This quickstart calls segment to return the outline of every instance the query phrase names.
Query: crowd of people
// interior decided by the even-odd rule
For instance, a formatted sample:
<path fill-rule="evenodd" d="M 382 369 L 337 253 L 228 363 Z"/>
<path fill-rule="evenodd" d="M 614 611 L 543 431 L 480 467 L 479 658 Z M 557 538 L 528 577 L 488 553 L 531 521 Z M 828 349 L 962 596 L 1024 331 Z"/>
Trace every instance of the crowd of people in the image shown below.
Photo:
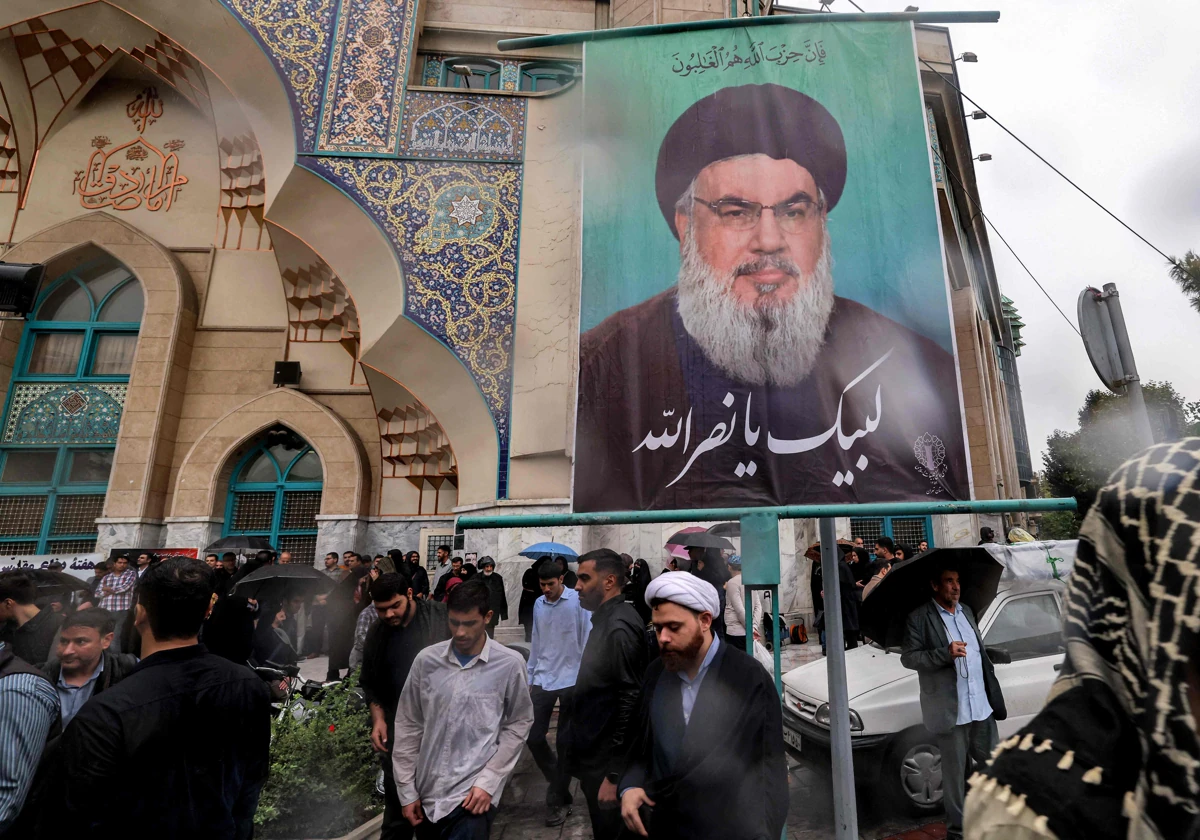
<path fill-rule="evenodd" d="M 786 813 L 786 780 L 779 710 L 770 676 L 727 636 L 725 583 L 738 580 L 719 553 L 698 552 L 681 570 L 651 580 L 647 564 L 605 549 L 588 553 L 573 571 L 563 557 L 541 557 L 530 570 L 539 593 L 528 605 L 529 658 L 494 641 L 495 626 L 509 613 L 504 583 L 489 556 L 471 564 L 442 548 L 428 572 L 415 552 L 363 557 L 353 552 L 326 555 L 323 566 L 333 585 L 325 595 L 287 594 L 277 602 L 245 598 L 237 584 L 266 565 L 292 563 L 290 555 L 262 551 L 240 563 L 236 554 L 158 560 L 150 553 L 97 564 L 96 575 L 75 595 L 41 595 L 32 574 L 19 569 L 0 574 L 0 780 L 0 838 L 52 838 L 64 836 L 248 838 L 269 763 L 270 687 L 249 665 L 293 665 L 304 657 L 328 653 L 330 680 L 355 667 L 371 715 L 371 742 L 380 755 L 385 782 L 383 838 L 486 838 L 508 778 L 526 744 L 548 782 L 546 823 L 559 826 L 571 812 L 573 777 L 597 838 L 615 838 L 625 830 L 656 837 L 696 836 L 692 798 L 729 793 L 730 783 L 713 775 L 714 767 L 741 762 L 733 793 L 763 831 L 777 836 Z M 154 775 L 116 810 L 105 799 L 112 780 L 146 773 Z M 733 713 L 738 719 L 734 741 L 723 735 Z M 556 708 L 559 716 L 553 747 L 548 738 Z M 699 696 L 702 681 L 714 688 Z"/>
<path fill-rule="evenodd" d="M 780 836 L 789 806 L 781 711 L 773 679 L 742 647 L 762 627 L 758 603 L 747 613 L 737 561 L 715 550 L 694 549 L 651 580 L 646 565 L 606 548 L 581 555 L 574 570 L 560 557 L 541 557 L 523 576 L 519 616 L 529 635 L 529 659 L 494 639 L 495 625 L 507 612 L 507 596 L 491 557 L 471 564 L 440 549 L 430 576 L 415 554 L 326 556 L 327 595 L 295 594 L 269 604 L 239 595 L 238 583 L 266 566 L 292 560 L 263 551 L 241 565 L 235 556 L 114 558 L 83 591 L 52 608 L 28 570 L 0 574 L 0 838 L 248 838 L 269 767 L 271 697 L 267 684 L 248 664 L 297 660 L 324 650 L 358 672 L 384 777 L 383 839 L 474 840 L 488 837 L 515 765 L 526 745 L 547 782 L 545 823 L 559 826 L 582 798 L 594 838 L 772 838 Z M 1200 636 L 1193 620 L 1200 597 L 1199 439 L 1152 449 L 1114 476 L 1084 523 L 1077 571 L 1067 590 L 1067 657 L 1047 707 L 1012 738 L 998 745 L 997 723 L 1006 717 L 1005 701 L 956 568 L 930 563 L 929 598 L 908 616 L 901 662 L 918 674 L 923 721 L 941 750 L 948 837 L 997 840 L 1031 837 L 1200 837 L 1196 768 L 1200 757 Z M 908 552 L 881 536 L 870 576 L 857 571 L 861 546 L 850 545 L 839 562 L 844 610 Z M 847 646 L 857 644 L 857 625 L 847 619 Z M 559 718 L 552 747 L 549 735 L 555 709 Z M 531 577 L 538 593 L 526 601 Z"/>

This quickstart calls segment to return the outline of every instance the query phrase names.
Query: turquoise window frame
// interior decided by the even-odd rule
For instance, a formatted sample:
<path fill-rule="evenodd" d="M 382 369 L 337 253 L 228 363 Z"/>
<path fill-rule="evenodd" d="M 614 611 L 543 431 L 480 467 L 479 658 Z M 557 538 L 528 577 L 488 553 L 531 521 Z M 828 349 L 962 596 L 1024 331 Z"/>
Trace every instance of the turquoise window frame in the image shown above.
<path fill-rule="evenodd" d="M 97 320 L 105 305 L 121 290 L 140 281 L 126 268 L 111 256 L 87 261 L 56 278 L 39 293 L 33 308 L 34 317 L 26 322 L 19 345 L 16 362 L 6 398 L 4 418 L 8 416 L 15 386 L 22 382 L 79 383 L 128 383 L 130 376 L 126 374 L 96 376 L 90 373 L 99 336 L 105 334 L 139 334 L 141 322 L 102 322 Z M 53 451 L 57 454 L 51 481 L 0 484 L 0 496 L 47 496 L 40 532 L 35 535 L 0 537 L 0 553 L 6 551 L 4 546 L 37 541 L 36 554 L 47 554 L 49 542 L 97 539 L 95 527 L 88 533 L 50 535 L 60 497 L 76 495 L 106 495 L 110 482 L 69 482 L 67 478 L 73 451 L 114 451 L 115 444 L 91 444 L 82 441 L 65 444 L 26 444 L 0 448 L 0 474 L 11 451 Z M 28 369 L 37 335 L 53 332 L 82 332 L 84 336 L 75 372 L 71 374 L 31 374 Z M 91 305 L 90 320 L 84 321 L 41 320 L 37 317 L 47 299 L 65 284 L 72 282 L 82 287 Z M 79 273 L 102 263 L 122 269 L 129 275 L 97 301 Z"/>
<path fill-rule="evenodd" d="M 72 453 L 80 451 L 113 451 L 113 445 L 60 444 L 10 447 L 0 451 L 0 475 L 9 454 L 15 452 L 53 451 L 57 454 L 54 470 L 50 482 L 18 482 L 0 484 L 0 496 L 47 496 L 47 503 L 43 514 L 41 527 L 38 535 L 10 536 L 0 537 L 0 556 L 6 552 L 6 545 L 37 541 L 37 549 L 33 554 L 48 554 L 48 543 L 72 540 L 98 539 L 94 525 L 90 533 L 70 534 L 50 534 L 59 499 L 65 496 L 82 495 L 106 495 L 109 482 L 68 482 L 68 476 Z"/>
<path fill-rule="evenodd" d="M 280 536 L 316 536 L 318 532 L 316 527 L 309 529 L 282 529 L 283 500 L 285 492 L 306 491 L 323 492 L 323 481 L 301 480 L 288 480 L 288 476 L 300 459 L 310 452 L 316 452 L 308 443 L 283 468 L 269 451 L 268 442 L 265 438 L 246 453 L 237 463 L 232 473 L 227 494 L 223 536 L 257 536 L 267 538 L 272 546 L 278 547 Z M 270 531 L 259 529 L 236 529 L 232 527 L 234 507 L 236 496 L 241 493 L 257 493 L 274 492 L 274 502 Z M 272 482 L 243 482 L 238 479 L 248 463 L 260 453 L 265 454 L 275 468 L 277 481 Z"/>
<path fill-rule="evenodd" d="M 493 59 L 480 57 L 462 56 L 453 56 L 443 58 L 439 86 L 461 89 L 466 89 L 466 77 L 460 76 L 451 72 L 451 66 L 457 64 L 467 64 L 473 67 L 470 90 L 499 90 L 501 86 L 502 63 Z M 485 65 L 492 69 L 485 73 L 474 72 L 479 65 Z M 482 79 L 482 87 L 474 82 Z"/>
<path fill-rule="evenodd" d="M 886 536 L 894 540 L 894 521 L 903 521 L 924 520 L 924 527 L 930 551 L 936 548 L 932 520 L 932 516 L 903 516 L 855 517 L 851 518 L 852 527 L 855 521 L 882 520 L 882 528 L 881 535 Z M 864 545 L 868 550 L 873 554 L 874 545 Z M 910 547 L 916 549 L 916 544 Z"/>
<path fill-rule="evenodd" d="M 542 80 L 552 80 L 557 82 L 560 76 L 568 74 L 574 77 L 578 71 L 578 66 L 567 62 L 557 62 L 535 61 L 520 64 L 519 85 L 519 90 L 525 92 L 538 92 L 558 89 L 566 84 L 557 84 L 553 87 L 542 89 L 538 87 L 538 82 Z"/>
<path fill-rule="evenodd" d="M 97 320 L 105 304 L 122 289 L 139 282 L 132 274 L 125 280 L 117 284 L 98 301 L 92 295 L 85 282 L 76 275 L 76 271 L 94 265 L 98 261 L 90 261 L 56 279 L 39 294 L 33 311 L 38 314 L 46 300 L 64 284 L 74 282 L 82 287 L 92 305 L 91 318 L 87 321 L 31 320 L 26 323 L 21 340 L 13 383 L 28 381 L 49 382 L 117 383 L 128 382 L 129 374 L 95 375 L 90 373 L 99 336 L 105 334 L 135 334 L 140 332 L 140 322 L 102 322 Z M 75 372 L 68 374 L 46 374 L 30 373 L 28 369 L 37 335 L 52 332 L 82 332 L 84 336 Z"/>

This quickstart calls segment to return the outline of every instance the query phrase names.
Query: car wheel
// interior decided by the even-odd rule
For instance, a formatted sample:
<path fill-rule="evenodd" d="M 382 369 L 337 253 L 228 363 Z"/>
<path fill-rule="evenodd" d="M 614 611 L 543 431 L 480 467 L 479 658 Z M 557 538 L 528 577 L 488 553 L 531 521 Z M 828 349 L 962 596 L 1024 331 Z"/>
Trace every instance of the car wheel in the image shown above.
<path fill-rule="evenodd" d="M 906 733 L 893 744 L 884 763 L 883 773 L 893 800 L 913 814 L 922 815 L 940 811 L 943 806 L 942 773 L 940 752 L 933 737 L 920 728 Z"/>

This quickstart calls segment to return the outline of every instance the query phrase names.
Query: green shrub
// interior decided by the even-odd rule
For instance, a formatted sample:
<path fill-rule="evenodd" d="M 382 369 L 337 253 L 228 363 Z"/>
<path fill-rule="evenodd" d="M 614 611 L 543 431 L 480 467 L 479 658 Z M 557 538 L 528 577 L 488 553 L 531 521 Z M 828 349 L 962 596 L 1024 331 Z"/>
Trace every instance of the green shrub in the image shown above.
<path fill-rule="evenodd" d="M 373 793 L 379 761 L 370 744 L 370 717 L 368 709 L 354 691 L 357 681 L 356 671 L 346 680 L 328 690 L 306 719 L 298 720 L 292 715 L 272 722 L 271 762 L 270 775 L 261 794 L 255 821 L 260 828 L 255 835 L 265 838 L 307 838 L 336 837 L 348 832 L 382 810 L 382 801 Z"/>

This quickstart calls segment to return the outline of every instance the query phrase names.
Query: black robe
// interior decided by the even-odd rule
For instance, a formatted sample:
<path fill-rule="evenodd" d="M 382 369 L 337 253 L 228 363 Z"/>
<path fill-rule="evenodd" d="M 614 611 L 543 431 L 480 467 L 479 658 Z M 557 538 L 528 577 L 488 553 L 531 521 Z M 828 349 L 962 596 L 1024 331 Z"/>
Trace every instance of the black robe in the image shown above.
<path fill-rule="evenodd" d="M 689 722 L 684 730 L 680 682 L 675 674 L 665 671 L 662 659 L 656 659 L 647 667 L 639 710 L 639 730 L 631 747 L 629 766 L 618 788 L 643 787 L 655 805 L 647 829 L 651 840 L 775 840 L 781 836 L 788 810 L 788 781 L 782 734 L 782 711 L 772 678 L 757 661 L 730 645 L 722 643 L 701 685 Z M 666 732 L 656 731 L 655 720 L 665 721 Z"/>
<path fill-rule="evenodd" d="M 681 324 L 674 288 L 611 316 L 581 337 L 574 501 L 576 511 L 660 509 L 879 501 L 951 501 L 970 497 L 956 366 L 953 355 L 931 340 L 857 302 L 837 297 L 814 371 L 795 387 L 750 386 L 732 380 L 712 364 Z M 690 463 L 702 444 L 710 447 Z"/>

